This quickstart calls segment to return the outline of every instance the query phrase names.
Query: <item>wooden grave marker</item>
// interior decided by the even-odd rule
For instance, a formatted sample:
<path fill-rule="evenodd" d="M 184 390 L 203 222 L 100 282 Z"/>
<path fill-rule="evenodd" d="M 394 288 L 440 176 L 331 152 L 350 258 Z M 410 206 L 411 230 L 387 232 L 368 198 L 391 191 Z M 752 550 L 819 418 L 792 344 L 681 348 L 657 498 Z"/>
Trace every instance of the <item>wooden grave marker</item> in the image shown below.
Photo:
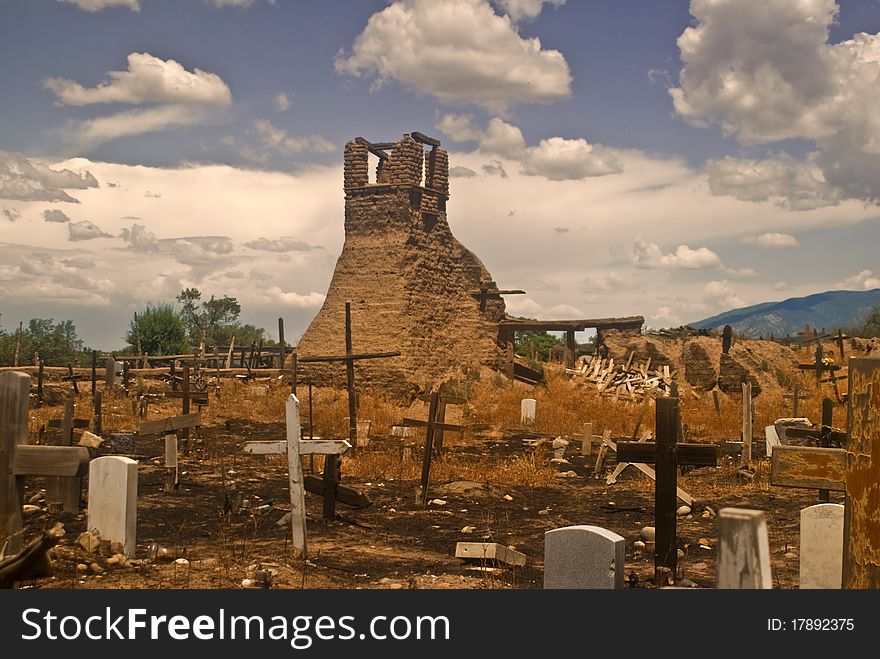
<path fill-rule="evenodd" d="M 843 439 L 844 448 L 781 446 L 774 448 L 770 485 L 845 492 L 843 574 L 842 588 L 880 588 L 880 519 L 877 515 L 876 502 L 880 492 L 880 358 L 849 358 L 848 412 L 847 431 Z M 839 440 L 842 433 L 822 428 L 797 431 L 818 433 L 823 431 L 827 441 Z"/>
<path fill-rule="evenodd" d="M 345 347 L 346 351 L 344 355 L 304 356 L 297 356 L 297 363 L 343 362 L 346 366 L 349 418 L 349 441 L 354 455 L 357 449 L 357 393 L 355 388 L 354 371 L 354 361 L 366 360 L 401 356 L 399 351 L 376 353 L 354 353 L 352 345 L 351 318 L 351 307 L 350 302 L 345 302 Z M 338 457 L 334 455 L 328 455 L 325 459 L 324 473 L 323 477 L 325 490 L 335 491 L 339 486 Z M 328 520 L 335 519 L 335 503 L 336 497 L 325 496 L 324 518 Z"/>
<path fill-rule="evenodd" d="M 287 437 L 285 441 L 261 441 L 249 442 L 244 445 L 244 451 L 251 454 L 274 455 L 287 454 L 289 485 L 291 504 L 291 522 L 294 559 L 307 559 L 305 492 L 301 455 L 310 455 L 319 454 L 336 457 L 353 448 L 348 440 L 301 440 L 301 430 L 299 402 L 295 395 L 290 394 L 286 403 L 286 415 Z M 330 494 L 328 490 L 325 494 L 325 499 Z"/>
<path fill-rule="evenodd" d="M 80 509 L 82 490 L 82 477 L 49 477 L 46 482 L 46 501 L 49 506 L 65 512 L 76 512 Z M 61 427 L 60 437 L 51 443 L 56 446 L 71 446 L 73 442 L 73 428 L 85 428 L 90 425 L 87 419 L 74 419 L 74 399 L 70 396 L 65 402 L 64 415 L 62 419 L 51 419 L 48 423 L 48 427 Z"/>
<path fill-rule="evenodd" d="M 787 400 L 791 400 L 792 405 L 791 418 L 798 418 L 798 413 L 799 401 L 804 400 L 808 400 L 810 396 L 802 395 L 800 392 L 800 388 L 798 384 L 794 384 L 791 393 L 787 393 L 783 395 L 783 398 Z"/>
<path fill-rule="evenodd" d="M 668 569 L 672 576 L 676 576 L 677 566 L 676 527 L 677 523 L 677 485 L 678 465 L 716 466 L 718 453 L 716 446 L 706 444 L 678 443 L 680 424 L 679 402 L 677 398 L 659 398 L 655 400 L 656 410 L 656 442 L 617 442 L 617 458 L 619 462 L 652 463 L 656 465 L 655 491 L 655 578 L 659 587 L 663 572 Z"/>
<path fill-rule="evenodd" d="M 6 554 L 11 555 L 19 551 L 23 543 L 20 532 L 22 528 L 22 510 L 25 476 L 37 476 L 81 477 L 87 474 L 91 453 L 88 448 L 77 446 L 37 446 L 28 444 L 28 397 L 31 386 L 31 378 L 25 373 L 9 371 L 0 374 L 0 548 L 6 542 Z"/>
<path fill-rule="evenodd" d="M 68 374 L 60 376 L 62 381 L 68 381 L 72 383 L 72 390 L 75 395 L 79 393 L 78 385 L 77 383 L 85 378 L 83 375 L 74 373 L 73 367 L 69 362 L 67 365 Z"/>
<path fill-rule="evenodd" d="M 432 456 L 434 449 L 435 434 L 439 431 L 449 430 L 459 432 L 464 432 L 463 426 L 445 423 L 439 419 L 439 414 L 442 396 L 436 391 L 427 396 L 429 404 L 428 420 L 421 420 L 406 418 L 401 422 L 404 427 L 418 427 L 426 429 L 424 450 L 420 488 L 420 499 L 423 506 L 427 504 L 427 490 Z M 445 402 L 456 402 L 463 399 L 452 397 L 447 397 Z M 424 395 L 419 399 L 424 400 Z"/>

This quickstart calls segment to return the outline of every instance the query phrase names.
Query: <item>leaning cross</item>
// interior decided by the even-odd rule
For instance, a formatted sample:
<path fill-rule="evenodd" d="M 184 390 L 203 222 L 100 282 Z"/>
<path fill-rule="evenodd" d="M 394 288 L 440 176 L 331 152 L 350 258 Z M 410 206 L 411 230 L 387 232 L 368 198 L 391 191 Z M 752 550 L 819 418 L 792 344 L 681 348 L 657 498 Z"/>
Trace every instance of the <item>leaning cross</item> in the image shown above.
<path fill-rule="evenodd" d="M 352 349 L 351 320 L 350 302 L 345 302 L 345 341 L 346 351 L 345 355 L 333 356 L 297 356 L 297 363 L 336 362 L 344 362 L 346 366 L 349 416 L 349 441 L 354 455 L 357 448 L 357 400 L 354 377 L 354 361 L 361 360 L 384 358 L 400 356 L 400 352 L 367 353 L 355 354 Z M 334 495 L 325 497 L 324 519 L 329 520 L 335 519 L 335 492 L 338 486 L 338 460 L 334 457 L 328 457 L 325 461 L 325 465 L 323 477 L 325 489 L 333 491 Z"/>
<path fill-rule="evenodd" d="M 15 554 L 22 547 L 22 501 L 24 489 L 23 479 L 27 476 L 81 477 L 87 474 L 91 454 L 88 448 L 77 446 L 28 446 L 28 397 L 32 382 L 28 375 L 20 372 L 5 372 L 0 375 L 0 547 L 6 542 L 6 555 Z"/>
<path fill-rule="evenodd" d="M 662 568 L 669 570 L 672 577 L 677 573 L 676 525 L 677 521 L 677 465 L 682 464 L 704 466 L 717 466 L 718 448 L 713 445 L 677 442 L 680 424 L 679 402 L 677 398 L 657 398 L 656 403 L 656 442 L 617 442 L 617 458 L 619 462 L 652 463 L 656 465 L 655 493 L 655 579 L 660 586 Z"/>
<path fill-rule="evenodd" d="M 291 507 L 291 521 L 294 558 L 307 559 L 306 530 L 306 518 L 304 494 L 304 481 L 300 456 L 316 454 L 335 457 L 344 453 L 352 447 L 348 440 L 301 440 L 301 427 L 299 409 L 299 401 L 294 394 L 290 394 L 286 404 L 287 439 L 283 441 L 261 441 L 249 442 L 244 445 L 244 451 L 253 454 L 288 454 L 289 484 Z"/>
<path fill-rule="evenodd" d="M 792 418 L 798 418 L 798 409 L 799 401 L 808 399 L 810 397 L 801 394 L 799 385 L 794 384 L 791 393 L 787 393 L 783 395 L 783 399 L 790 399 L 792 403 L 792 410 L 791 414 Z"/>
<path fill-rule="evenodd" d="M 441 405 L 445 410 L 445 403 L 460 404 L 464 399 L 452 397 L 442 397 L 437 391 L 426 396 L 429 404 L 428 418 L 424 421 L 415 419 L 403 418 L 402 426 L 413 427 L 420 427 L 426 429 L 420 492 L 421 502 L 424 506 L 427 501 L 427 491 L 432 455 L 434 448 L 434 439 L 437 432 L 447 430 L 463 432 L 463 426 L 445 423 L 438 418 Z M 425 400 L 425 396 L 421 396 L 420 400 Z"/>
<path fill-rule="evenodd" d="M 880 588 L 880 519 L 877 515 L 876 501 L 880 495 L 880 360 L 873 358 L 849 358 L 848 418 L 845 448 L 829 448 L 781 446 L 774 447 L 771 470 L 771 485 L 812 489 L 841 491 L 845 494 L 843 579 L 842 588 Z M 839 438 L 841 433 L 826 432 L 832 440 Z"/>
<path fill-rule="evenodd" d="M 71 381 L 74 394 L 79 394 L 78 384 L 77 383 L 86 378 L 81 374 L 75 374 L 72 366 L 69 362 L 67 365 L 68 374 L 61 376 L 62 381 Z"/>

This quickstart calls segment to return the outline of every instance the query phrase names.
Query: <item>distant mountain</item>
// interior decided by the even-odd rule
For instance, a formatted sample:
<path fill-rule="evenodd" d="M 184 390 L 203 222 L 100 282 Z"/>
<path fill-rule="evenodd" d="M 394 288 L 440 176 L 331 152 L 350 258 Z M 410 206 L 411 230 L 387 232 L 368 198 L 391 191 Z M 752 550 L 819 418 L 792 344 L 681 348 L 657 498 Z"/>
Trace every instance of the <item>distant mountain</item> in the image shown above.
<path fill-rule="evenodd" d="M 729 324 L 737 334 L 754 337 L 768 337 L 772 334 L 777 337 L 796 334 L 808 324 L 819 331 L 824 328 L 829 332 L 838 328 L 850 328 L 859 323 L 872 308 L 880 305 L 880 288 L 866 291 L 829 291 L 802 297 L 790 298 L 780 302 L 763 303 L 729 311 L 689 324 L 698 329 L 720 328 Z"/>

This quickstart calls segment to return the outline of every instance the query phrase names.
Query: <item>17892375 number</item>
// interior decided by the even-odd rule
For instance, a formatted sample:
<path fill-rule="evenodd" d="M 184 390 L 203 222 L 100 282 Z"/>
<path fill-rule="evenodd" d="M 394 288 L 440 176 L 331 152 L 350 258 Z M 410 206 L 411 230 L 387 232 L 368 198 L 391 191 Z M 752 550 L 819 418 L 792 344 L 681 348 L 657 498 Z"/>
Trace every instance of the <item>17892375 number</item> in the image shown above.
<path fill-rule="evenodd" d="M 855 622 L 853 618 L 793 618 L 787 619 L 773 618 L 769 618 L 767 622 L 768 626 L 768 631 L 855 631 Z"/>

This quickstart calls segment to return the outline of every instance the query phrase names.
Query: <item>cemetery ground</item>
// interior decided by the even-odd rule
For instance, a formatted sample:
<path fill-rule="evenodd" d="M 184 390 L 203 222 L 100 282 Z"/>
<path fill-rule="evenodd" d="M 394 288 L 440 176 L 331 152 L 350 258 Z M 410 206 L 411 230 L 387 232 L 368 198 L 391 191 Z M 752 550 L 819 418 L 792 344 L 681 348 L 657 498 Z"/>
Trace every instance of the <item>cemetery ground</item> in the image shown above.
<path fill-rule="evenodd" d="M 291 391 L 286 377 L 246 382 L 226 379 L 210 391 L 201 426 L 180 439 L 178 487 L 166 492 L 163 436 L 130 437 L 142 421 L 180 415 L 180 399 L 155 399 L 141 418 L 136 404 L 118 387 L 104 395 L 101 455 L 120 454 L 139 461 L 136 554 L 128 559 L 99 547 L 90 552 L 76 541 L 87 525 L 85 513 L 51 511 L 45 501 L 46 477 L 25 478 L 25 541 L 62 522 L 66 534 L 50 553 L 55 575 L 21 584 L 33 588 L 175 589 L 264 587 L 279 588 L 461 588 L 542 588 L 544 532 L 564 526 L 586 524 L 607 528 L 625 538 L 627 587 L 654 588 L 654 556 L 641 530 L 654 524 L 654 482 L 631 466 L 610 486 L 604 480 L 617 464 L 610 450 L 596 478 L 597 444 L 585 455 L 581 440 L 584 422 L 592 422 L 594 436 L 610 431 L 615 440 L 641 437 L 654 429 L 654 402 L 613 401 L 565 376 L 563 368 L 548 367 L 546 384 L 534 387 L 485 373 L 454 383 L 454 393 L 468 399 L 465 405 L 449 405 L 446 422 L 464 425 L 464 433 L 445 431 L 441 454 L 432 460 L 426 506 L 419 498 L 424 430 L 413 428 L 405 439 L 392 431 L 405 417 L 426 419 L 428 405 L 418 401 L 407 409 L 365 390 L 360 396 L 359 419 L 370 421 L 370 443 L 341 458 L 341 483 L 366 495 L 370 505 L 357 508 L 337 502 L 336 521 L 322 520 L 322 497 L 306 493 L 308 561 L 293 558 L 290 527 L 281 520 L 291 509 L 286 455 L 245 455 L 244 442 L 285 438 L 285 403 Z M 770 464 L 763 451 L 763 427 L 791 413 L 782 388 L 766 389 L 755 401 L 753 469 L 741 471 L 739 456 L 722 455 L 716 467 L 679 467 L 678 485 L 695 499 L 689 510 L 678 510 L 679 585 L 710 588 L 715 586 L 718 529 L 716 513 L 725 506 L 766 511 L 774 588 L 797 588 L 800 510 L 818 502 L 818 491 L 769 486 Z M 720 444 L 741 439 L 742 405 L 740 396 L 721 394 L 717 410 L 711 393 L 687 390 L 680 392 L 684 441 Z M 346 438 L 348 407 L 346 391 L 300 386 L 297 391 L 306 438 L 313 413 L 315 437 Z M 528 557 L 524 567 L 455 557 L 457 542 L 489 542 L 512 547 Z M 31 402 L 29 425 L 30 443 L 49 443 L 49 420 L 61 418 L 64 406 Z M 795 374 L 802 381 L 799 413 L 817 423 L 827 387 L 819 389 L 813 378 Z M 93 404 L 87 384 L 81 382 L 74 417 L 90 417 Z M 538 410 L 533 424 L 521 423 L 520 400 L 535 397 Z M 302 457 L 304 473 L 321 474 L 323 455 Z M 846 428 L 846 405 L 835 405 L 833 426 Z M 144 392 L 167 391 L 168 384 L 146 379 Z M 830 492 L 830 502 L 843 503 L 842 493 Z"/>

